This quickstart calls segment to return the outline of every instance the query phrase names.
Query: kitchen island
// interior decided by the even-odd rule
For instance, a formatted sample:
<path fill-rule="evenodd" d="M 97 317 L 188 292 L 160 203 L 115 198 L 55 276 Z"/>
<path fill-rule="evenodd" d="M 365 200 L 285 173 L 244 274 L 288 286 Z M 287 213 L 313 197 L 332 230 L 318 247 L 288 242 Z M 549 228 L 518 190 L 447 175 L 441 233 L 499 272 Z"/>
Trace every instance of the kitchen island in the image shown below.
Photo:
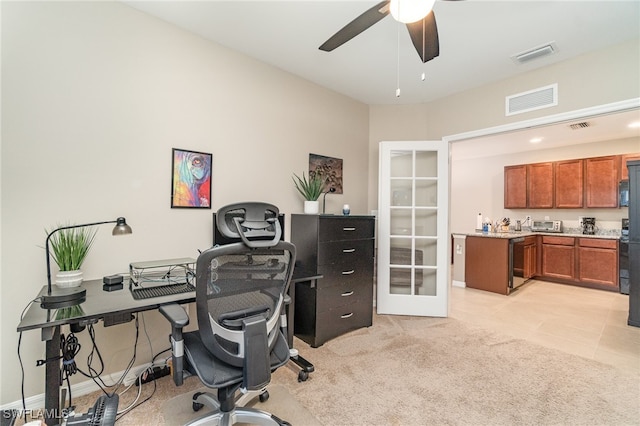
<path fill-rule="evenodd" d="M 606 234 L 586 235 L 576 232 L 556 233 L 524 232 L 474 232 L 465 234 L 465 287 L 473 288 L 508 295 L 531 278 L 538 278 L 550 281 L 614 291 L 619 291 L 618 274 L 618 245 L 619 235 L 614 232 Z"/>
<path fill-rule="evenodd" d="M 518 262 L 514 262 L 514 253 L 515 249 L 514 244 L 526 241 L 522 233 L 509 232 L 482 233 L 467 234 L 466 240 L 465 271 L 465 279 L 466 287 L 507 295 L 525 281 L 519 279 L 518 274 L 522 275 L 522 270 L 515 272 L 516 276 L 514 278 L 514 269 L 517 269 Z"/>

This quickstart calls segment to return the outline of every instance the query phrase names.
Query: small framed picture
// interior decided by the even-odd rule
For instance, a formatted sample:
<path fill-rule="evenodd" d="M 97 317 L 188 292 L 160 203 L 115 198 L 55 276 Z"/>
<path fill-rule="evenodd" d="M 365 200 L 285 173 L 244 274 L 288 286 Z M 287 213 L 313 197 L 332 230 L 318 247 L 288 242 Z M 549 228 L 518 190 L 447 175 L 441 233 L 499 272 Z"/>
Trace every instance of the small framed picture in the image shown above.
<path fill-rule="evenodd" d="M 325 191 L 333 187 L 335 194 L 343 194 L 343 160 L 338 158 L 329 157 L 311 153 L 309 155 L 309 176 L 319 175 L 323 177 L 325 181 Z"/>
<path fill-rule="evenodd" d="M 211 208 L 211 184 L 212 154 L 173 148 L 172 153 L 172 173 L 171 208 Z"/>

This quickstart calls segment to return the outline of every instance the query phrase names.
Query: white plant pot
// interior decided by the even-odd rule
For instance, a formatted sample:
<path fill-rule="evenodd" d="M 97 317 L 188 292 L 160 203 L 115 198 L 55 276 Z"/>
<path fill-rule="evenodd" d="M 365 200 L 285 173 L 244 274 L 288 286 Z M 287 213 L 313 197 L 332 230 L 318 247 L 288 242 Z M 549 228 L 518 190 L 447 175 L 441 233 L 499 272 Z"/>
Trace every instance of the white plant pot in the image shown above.
<path fill-rule="evenodd" d="M 80 270 L 76 270 L 72 271 L 61 271 L 56 274 L 56 278 L 55 282 L 58 287 L 63 288 L 77 287 L 80 286 L 83 280 L 83 272 Z"/>
<path fill-rule="evenodd" d="M 319 210 L 319 201 L 315 200 L 317 201 L 304 201 L 304 213 L 307 214 L 318 214 Z"/>

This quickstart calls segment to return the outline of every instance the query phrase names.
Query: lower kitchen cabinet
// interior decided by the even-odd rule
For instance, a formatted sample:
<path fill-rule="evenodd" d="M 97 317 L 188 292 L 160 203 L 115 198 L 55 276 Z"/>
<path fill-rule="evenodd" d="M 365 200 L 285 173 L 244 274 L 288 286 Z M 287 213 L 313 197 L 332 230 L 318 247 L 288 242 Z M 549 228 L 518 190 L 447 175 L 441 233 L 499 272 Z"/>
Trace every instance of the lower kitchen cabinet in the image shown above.
<path fill-rule="evenodd" d="M 583 238 L 578 238 L 577 254 L 578 260 L 578 274 L 577 279 L 582 282 L 610 286 L 614 289 L 618 289 L 618 240 Z"/>
<path fill-rule="evenodd" d="M 617 291 L 619 287 L 618 266 L 618 240 L 612 239 L 548 236 L 542 236 L 541 278 L 561 282 Z"/>
<path fill-rule="evenodd" d="M 296 336 L 315 348 L 329 340 L 350 331 L 372 325 L 373 303 L 374 241 L 375 217 L 369 216 L 292 215 L 291 230 L 291 242 L 296 245 L 297 257 L 296 265 L 323 276 L 314 282 L 296 282 L 295 297 L 294 331 Z"/>
<path fill-rule="evenodd" d="M 589 237 L 550 235 L 529 235 L 513 245 L 513 290 L 517 283 L 516 277 L 526 280 L 536 278 L 549 281 L 614 291 L 619 291 L 618 255 L 619 245 L 618 239 Z M 503 294 L 510 294 L 509 278 L 508 239 L 486 236 L 467 235 L 465 242 L 466 249 L 465 260 L 465 281 L 467 287 Z"/>
<path fill-rule="evenodd" d="M 465 243 L 466 248 L 465 263 L 465 275 L 466 287 L 502 294 L 504 295 L 509 294 L 509 240 L 506 238 L 500 238 L 467 236 Z"/>
<path fill-rule="evenodd" d="M 542 236 L 542 255 L 541 276 L 549 278 L 557 278 L 567 280 L 575 280 L 575 238 L 569 237 Z"/>

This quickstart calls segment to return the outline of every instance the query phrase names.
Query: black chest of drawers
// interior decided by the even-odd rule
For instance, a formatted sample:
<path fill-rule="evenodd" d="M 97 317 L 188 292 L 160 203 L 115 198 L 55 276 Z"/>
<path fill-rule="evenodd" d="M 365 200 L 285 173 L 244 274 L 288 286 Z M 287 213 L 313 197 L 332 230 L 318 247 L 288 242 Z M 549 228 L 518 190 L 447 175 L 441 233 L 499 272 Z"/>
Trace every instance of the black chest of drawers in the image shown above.
<path fill-rule="evenodd" d="M 295 293 L 295 335 L 315 348 L 331 339 L 358 328 L 372 326 L 373 297 L 374 249 L 375 217 L 370 216 L 297 215 L 293 214 L 291 226 L 291 240 L 296 246 L 298 265 L 323 276 L 314 286 L 312 282 L 297 283 Z"/>

